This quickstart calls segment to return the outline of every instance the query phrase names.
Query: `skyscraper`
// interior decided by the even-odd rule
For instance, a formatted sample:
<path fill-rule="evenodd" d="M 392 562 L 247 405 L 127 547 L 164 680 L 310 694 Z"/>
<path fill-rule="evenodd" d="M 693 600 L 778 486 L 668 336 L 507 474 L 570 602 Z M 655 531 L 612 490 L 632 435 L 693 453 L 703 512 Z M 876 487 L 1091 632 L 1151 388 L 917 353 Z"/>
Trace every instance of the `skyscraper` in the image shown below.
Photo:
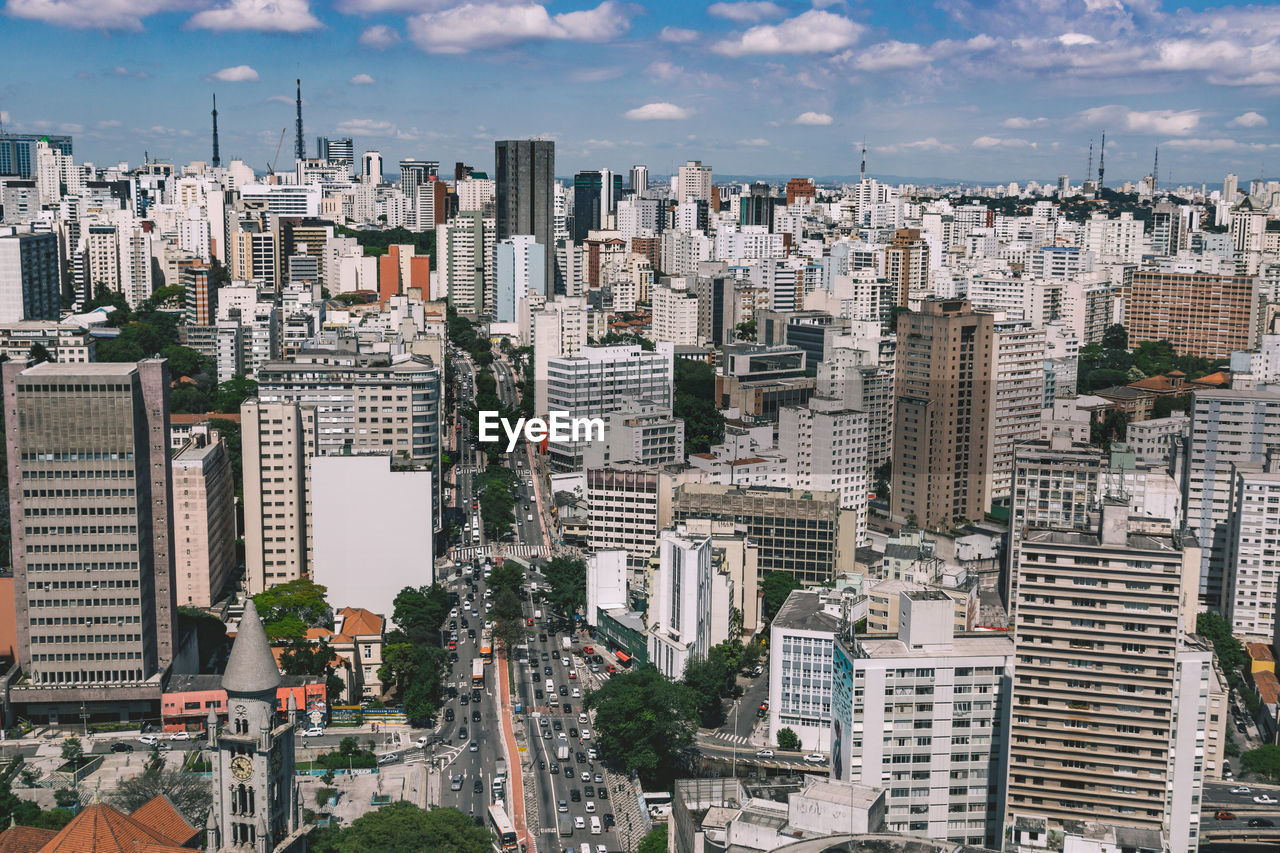
<path fill-rule="evenodd" d="M 884 275 L 894 285 L 895 305 L 906 306 L 912 292 L 928 290 L 929 281 L 929 245 L 922 237 L 919 229 L 900 228 L 896 231 L 892 242 L 885 250 L 885 264 Z"/>
<path fill-rule="evenodd" d="M 379 151 L 367 150 L 362 156 L 362 169 L 361 174 L 364 182 L 376 185 L 383 183 L 383 158 Z"/>
<path fill-rule="evenodd" d="M 61 265 L 58 247 L 58 236 L 54 233 L 21 233 L 15 228 L 0 228 L 0 322 L 9 323 L 25 320 L 55 320 L 59 317 L 61 289 Z"/>
<path fill-rule="evenodd" d="M 504 240 L 515 234 L 530 234 L 547 249 L 544 260 L 546 269 L 544 279 L 548 296 L 563 289 L 563 285 L 557 286 L 553 228 L 553 209 L 555 178 L 555 144 L 553 140 L 500 140 L 495 142 L 495 203 L 497 240 Z"/>
<path fill-rule="evenodd" d="M 630 188 L 637 197 L 643 197 L 647 191 L 648 183 L 648 166 L 637 164 L 632 167 L 630 173 Z"/>
<path fill-rule="evenodd" d="M 1163 269 L 1134 271 L 1125 304 L 1125 319 L 1131 345 L 1152 341 L 1169 341 L 1177 353 L 1192 353 L 1207 358 L 1229 358 L 1232 352 L 1250 350 L 1253 345 L 1256 314 L 1255 280 L 1249 275 L 1227 275 L 1182 271 L 1170 266 Z"/>
<path fill-rule="evenodd" d="M 743 195 L 739 202 L 739 224 L 745 226 L 764 226 L 772 233 L 773 227 L 773 200 L 771 187 L 767 183 L 761 182 L 755 182 L 750 187 L 748 193 Z"/>
<path fill-rule="evenodd" d="M 346 166 L 349 174 L 354 168 L 354 146 L 351 137 L 339 138 L 317 137 L 317 158 Z"/>
<path fill-rule="evenodd" d="M 895 392 L 894 461 L 892 474 L 891 513 L 895 519 L 914 522 L 927 529 L 948 529 L 959 519 L 982 519 L 988 487 L 994 401 L 994 325 L 992 315 L 973 312 L 968 299 L 926 300 L 922 303 L 920 311 L 898 315 Z"/>
<path fill-rule="evenodd" d="M 174 660 L 176 631 L 170 469 L 168 454 L 168 372 L 162 359 L 149 359 L 134 363 L 37 364 L 5 362 L 2 373 L 7 436 L 19 664 L 27 677 L 10 695 L 32 720 L 87 713 L 90 719 L 125 719 L 150 713 L 160 700 L 159 674 Z M 115 685 L 107 697 L 100 688 Z"/>
<path fill-rule="evenodd" d="M 572 233 L 574 241 L 580 243 L 585 241 L 590 231 L 600 229 L 606 206 L 604 196 L 606 189 L 603 183 L 605 173 L 598 171 L 581 171 L 574 176 L 574 204 L 573 221 L 574 225 Z"/>
<path fill-rule="evenodd" d="M 5 133 L 0 136 L 0 175 L 16 175 L 21 178 L 34 178 L 36 171 L 36 145 L 42 140 L 46 140 L 51 148 L 56 149 L 69 158 L 72 154 L 72 136 L 30 135 Z"/>
<path fill-rule="evenodd" d="M 676 204 L 682 204 L 691 199 L 704 202 L 709 204 L 711 200 L 712 178 L 712 172 L 711 167 L 702 165 L 701 161 L 691 160 L 678 168 Z"/>

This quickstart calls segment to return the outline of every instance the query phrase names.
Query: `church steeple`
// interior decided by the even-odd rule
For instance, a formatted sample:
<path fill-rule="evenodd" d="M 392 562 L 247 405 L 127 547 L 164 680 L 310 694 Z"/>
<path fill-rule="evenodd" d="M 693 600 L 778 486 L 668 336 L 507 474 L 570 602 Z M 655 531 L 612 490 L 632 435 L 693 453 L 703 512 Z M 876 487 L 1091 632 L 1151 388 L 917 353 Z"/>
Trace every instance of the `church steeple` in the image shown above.
<path fill-rule="evenodd" d="M 275 691 L 281 682 L 279 671 L 254 603 L 251 599 L 247 601 L 222 681 L 222 685 L 230 694 L 249 695 Z"/>

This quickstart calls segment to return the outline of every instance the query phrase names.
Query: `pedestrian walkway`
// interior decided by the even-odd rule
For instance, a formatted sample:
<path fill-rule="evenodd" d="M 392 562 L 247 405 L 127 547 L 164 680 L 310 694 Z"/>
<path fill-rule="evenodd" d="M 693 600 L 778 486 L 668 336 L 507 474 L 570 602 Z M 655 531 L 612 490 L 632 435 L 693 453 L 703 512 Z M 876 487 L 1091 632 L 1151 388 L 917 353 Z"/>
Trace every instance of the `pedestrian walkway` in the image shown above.
<path fill-rule="evenodd" d="M 524 792 L 523 777 L 523 769 L 514 734 L 508 677 L 508 663 L 505 653 L 495 655 L 496 664 L 495 668 L 499 686 L 499 694 L 500 718 L 508 768 L 510 789 L 513 793 L 508 798 L 512 806 L 512 819 L 524 849 L 529 853 L 536 853 L 536 839 L 528 830 L 524 796 L 514 796 L 515 791 Z"/>
<path fill-rule="evenodd" d="M 545 556 L 546 550 L 543 546 L 523 544 L 508 544 L 500 547 L 492 545 L 470 546 L 456 548 L 451 552 L 455 560 L 461 561 L 490 556 L 500 551 L 503 556 L 519 557 L 524 558 Z"/>

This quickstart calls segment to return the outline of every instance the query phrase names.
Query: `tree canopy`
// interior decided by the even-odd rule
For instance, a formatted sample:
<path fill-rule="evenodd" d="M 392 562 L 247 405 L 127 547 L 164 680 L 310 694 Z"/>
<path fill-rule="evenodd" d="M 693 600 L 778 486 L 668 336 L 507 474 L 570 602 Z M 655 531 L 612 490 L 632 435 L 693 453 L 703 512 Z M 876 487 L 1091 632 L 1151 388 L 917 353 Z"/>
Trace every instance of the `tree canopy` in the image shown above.
<path fill-rule="evenodd" d="M 654 826 L 652 830 L 644 836 L 637 848 L 637 853 L 665 853 L 668 849 L 668 823 L 661 823 Z"/>
<path fill-rule="evenodd" d="M 1245 771 L 1259 774 L 1273 784 L 1280 783 L 1280 746 L 1273 744 L 1266 744 L 1244 753 L 1241 760 Z"/>
<path fill-rule="evenodd" d="M 1221 615 L 1212 611 L 1205 611 L 1197 614 L 1196 633 L 1208 640 L 1213 646 L 1219 663 L 1229 683 L 1234 686 L 1239 679 L 1241 670 L 1249 659 L 1243 644 L 1232 635 L 1231 627 Z"/>
<path fill-rule="evenodd" d="M 647 788 L 654 785 L 660 790 L 686 769 L 697 725 L 699 700 L 692 689 L 683 684 L 671 682 L 654 668 L 646 666 L 632 671 L 620 673 L 586 696 L 583 705 L 596 711 L 597 745 L 605 759 L 621 770 L 638 773 Z"/>
<path fill-rule="evenodd" d="M 784 727 L 778 731 L 777 738 L 777 745 L 779 749 L 795 751 L 801 749 L 801 742 L 796 732 L 789 727 Z"/>
<path fill-rule="evenodd" d="M 379 678 L 390 691 L 400 697 L 406 715 L 414 726 L 424 726 L 432 720 L 439 708 L 439 695 L 448 657 L 441 645 L 441 627 L 449 609 L 448 595 L 442 586 L 434 584 L 429 586 L 403 588 L 394 601 L 393 619 L 397 627 L 387 635 Z"/>
<path fill-rule="evenodd" d="M 42 810 L 36 803 L 21 798 L 12 792 L 11 780 L 0 776 L 0 832 L 8 828 L 10 824 L 56 830 L 60 830 L 74 817 L 71 811 L 60 808 L 49 810 Z"/>
<path fill-rule="evenodd" d="M 333 621 L 332 612 L 326 600 L 327 588 L 306 578 L 299 578 L 258 593 L 253 598 L 269 639 L 274 640 L 304 639 L 306 629 L 313 627 L 332 627 Z"/>
<path fill-rule="evenodd" d="M 140 774 L 132 778 L 121 781 L 117 786 L 110 800 L 113 805 L 126 813 L 131 813 L 158 795 L 163 794 L 169 798 L 180 813 L 194 827 L 204 827 L 212 801 L 212 784 L 209 779 L 195 774 L 185 773 L 179 768 L 167 766 L 158 749 L 153 748 Z"/>
<path fill-rule="evenodd" d="M 715 404 L 715 369 L 704 362 L 676 358 L 674 366 L 675 388 L 673 414 L 685 424 L 685 450 L 689 453 L 706 451 L 713 445 L 723 440 L 724 430 L 724 418 Z"/>
<path fill-rule="evenodd" d="M 794 590 L 802 588 L 802 584 L 792 575 L 786 572 L 774 571 L 766 573 L 760 585 L 766 619 L 772 619 L 784 603 L 788 595 Z"/>
<path fill-rule="evenodd" d="M 372 850 L 381 853 L 490 853 L 493 841 L 487 828 L 480 826 L 469 816 L 453 808 L 422 809 L 406 801 L 398 801 L 369 812 L 356 819 L 347 827 L 310 839 L 308 846 L 317 853 L 367 853 Z"/>
<path fill-rule="evenodd" d="M 547 578 L 549 589 L 545 597 L 554 610 L 563 616 L 568 617 L 586 604 L 586 565 L 583 559 L 558 554 L 542 566 L 542 574 Z"/>

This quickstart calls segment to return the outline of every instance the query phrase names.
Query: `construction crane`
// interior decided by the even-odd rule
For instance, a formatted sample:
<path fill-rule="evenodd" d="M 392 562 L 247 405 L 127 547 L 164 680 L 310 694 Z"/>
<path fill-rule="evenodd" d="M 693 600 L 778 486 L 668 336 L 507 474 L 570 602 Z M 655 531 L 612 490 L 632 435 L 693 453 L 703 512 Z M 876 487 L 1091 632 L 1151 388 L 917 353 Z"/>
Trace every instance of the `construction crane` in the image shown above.
<path fill-rule="evenodd" d="M 268 177 L 275 174 L 275 167 L 278 162 L 283 141 L 287 128 L 282 128 L 281 134 L 276 148 L 275 156 L 271 164 L 268 165 L 267 170 Z"/>

